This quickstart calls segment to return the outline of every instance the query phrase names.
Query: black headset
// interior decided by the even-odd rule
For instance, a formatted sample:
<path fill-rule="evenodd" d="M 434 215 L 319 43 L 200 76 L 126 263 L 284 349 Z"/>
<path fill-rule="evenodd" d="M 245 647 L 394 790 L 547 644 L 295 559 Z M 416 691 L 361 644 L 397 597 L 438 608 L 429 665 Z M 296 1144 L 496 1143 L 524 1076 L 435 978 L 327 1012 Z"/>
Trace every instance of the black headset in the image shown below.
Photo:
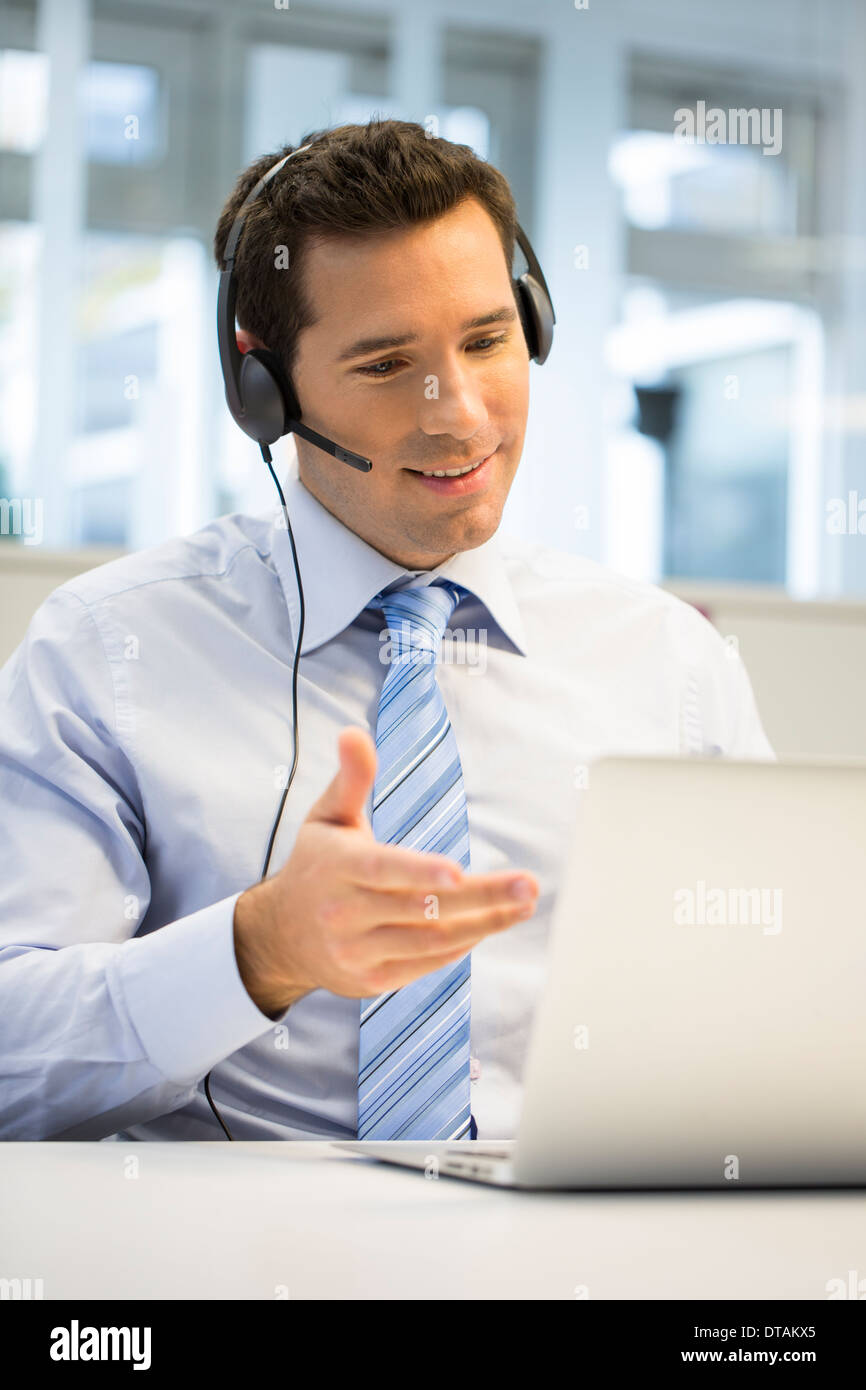
<path fill-rule="evenodd" d="M 234 266 L 238 243 L 251 205 L 290 159 L 312 147 L 307 143 L 280 159 L 255 184 L 241 206 L 230 230 L 223 254 L 224 268 L 220 274 L 217 307 L 218 346 L 228 408 L 239 427 L 258 443 L 279 495 L 291 547 L 299 597 L 299 623 L 292 672 L 293 760 L 269 838 L 261 879 L 266 877 L 285 802 L 298 764 L 299 746 L 297 684 L 305 617 L 305 602 L 295 542 L 282 489 L 273 468 L 269 445 L 292 431 L 351 467 L 369 473 L 373 461 L 338 444 L 301 423 L 301 407 L 276 354 L 268 349 L 253 349 L 241 354 L 236 338 L 235 312 L 237 295 Z M 530 358 L 540 365 L 546 361 L 552 345 L 555 316 L 546 281 L 528 238 L 518 224 L 515 235 L 529 268 L 511 283 Z M 212 1068 L 204 1078 L 204 1090 L 210 1107 L 229 1141 L 233 1138 L 214 1103 L 209 1084 Z"/>

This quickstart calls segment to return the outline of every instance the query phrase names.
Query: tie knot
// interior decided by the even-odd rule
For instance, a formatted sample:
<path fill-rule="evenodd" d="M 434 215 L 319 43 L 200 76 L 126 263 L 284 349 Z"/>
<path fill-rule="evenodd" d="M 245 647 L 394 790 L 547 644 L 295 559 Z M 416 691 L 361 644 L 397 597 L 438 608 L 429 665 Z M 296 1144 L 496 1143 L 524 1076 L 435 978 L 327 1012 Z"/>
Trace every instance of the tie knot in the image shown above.
<path fill-rule="evenodd" d="M 460 585 L 448 580 L 437 580 L 426 586 L 405 587 L 388 593 L 375 595 L 368 607 L 381 608 L 385 615 L 389 630 L 391 659 L 413 657 L 427 652 L 438 658 L 443 635 L 454 609 L 466 591 Z"/>

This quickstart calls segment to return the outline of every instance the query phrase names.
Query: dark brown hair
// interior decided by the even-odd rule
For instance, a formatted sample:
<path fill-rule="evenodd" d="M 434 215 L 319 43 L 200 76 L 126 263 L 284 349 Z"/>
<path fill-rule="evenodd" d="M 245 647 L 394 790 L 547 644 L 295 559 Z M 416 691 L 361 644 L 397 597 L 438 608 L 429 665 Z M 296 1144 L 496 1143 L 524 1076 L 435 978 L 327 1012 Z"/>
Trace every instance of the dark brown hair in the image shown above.
<path fill-rule="evenodd" d="M 469 197 L 481 201 L 499 232 L 509 276 L 512 272 L 517 216 L 513 196 L 505 176 L 467 146 L 429 135 L 422 124 L 376 117 L 364 125 L 350 124 L 305 134 L 298 144 L 313 146 L 288 162 L 252 205 L 239 242 L 234 269 L 238 287 L 236 311 L 238 325 L 263 341 L 280 359 L 289 380 L 294 366 L 298 333 L 316 321 L 303 281 L 304 251 L 313 241 L 330 236 L 358 235 L 407 226 L 441 216 Z M 219 217 L 213 248 L 218 268 L 224 269 L 223 251 L 235 216 L 248 193 L 269 168 L 296 147 L 289 145 L 257 159 L 241 174 Z"/>

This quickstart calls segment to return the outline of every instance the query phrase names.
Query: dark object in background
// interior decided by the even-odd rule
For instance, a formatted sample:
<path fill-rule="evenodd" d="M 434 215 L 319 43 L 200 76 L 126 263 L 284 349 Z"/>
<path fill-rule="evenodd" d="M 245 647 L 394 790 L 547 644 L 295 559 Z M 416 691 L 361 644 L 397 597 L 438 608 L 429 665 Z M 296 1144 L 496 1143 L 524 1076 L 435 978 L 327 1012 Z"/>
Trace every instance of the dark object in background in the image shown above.
<path fill-rule="evenodd" d="M 638 409 L 637 431 L 657 440 L 663 445 L 667 444 L 676 424 L 676 408 L 681 394 L 679 387 L 664 387 L 634 386 Z"/>

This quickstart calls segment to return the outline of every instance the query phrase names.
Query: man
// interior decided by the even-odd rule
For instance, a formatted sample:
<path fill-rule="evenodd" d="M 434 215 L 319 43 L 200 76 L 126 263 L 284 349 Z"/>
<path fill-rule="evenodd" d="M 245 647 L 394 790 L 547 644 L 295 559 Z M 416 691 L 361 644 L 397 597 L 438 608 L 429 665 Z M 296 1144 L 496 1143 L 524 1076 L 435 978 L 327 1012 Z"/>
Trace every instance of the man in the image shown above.
<path fill-rule="evenodd" d="M 300 611 L 283 512 L 221 517 L 197 533 L 101 567 L 62 586 L 43 604 L 1 676 L 0 791 L 7 857 L 0 883 L 0 1039 L 4 1138 L 223 1139 L 204 1087 L 211 1071 L 217 1113 L 234 1138 L 513 1137 L 529 1028 L 543 977 L 546 933 L 574 817 L 594 759 L 604 753 L 708 753 L 772 759 L 744 668 L 704 617 L 661 590 L 499 535 L 501 512 L 521 458 L 528 407 L 529 356 L 511 285 L 515 211 L 507 181 L 486 162 L 408 122 L 384 121 L 312 134 L 250 211 L 237 256 L 239 346 L 276 352 L 309 426 L 374 460 L 363 474 L 299 438 L 286 494 L 306 601 L 298 684 L 299 758 L 265 879 L 259 881 L 268 832 L 292 756 L 291 677 Z M 238 208 L 277 153 L 246 170 L 222 214 L 214 243 L 218 264 Z"/>

